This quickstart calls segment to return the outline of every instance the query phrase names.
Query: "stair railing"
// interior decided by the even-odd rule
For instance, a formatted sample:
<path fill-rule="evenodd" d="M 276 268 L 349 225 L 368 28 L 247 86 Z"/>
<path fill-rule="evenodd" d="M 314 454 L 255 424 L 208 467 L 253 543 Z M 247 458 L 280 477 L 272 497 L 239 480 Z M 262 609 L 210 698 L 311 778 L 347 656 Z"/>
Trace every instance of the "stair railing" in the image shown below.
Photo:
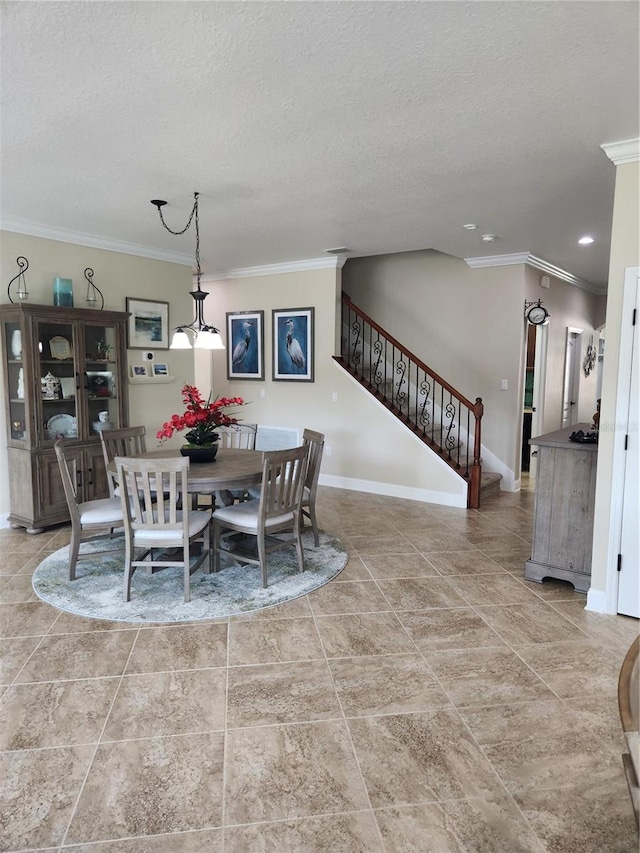
<path fill-rule="evenodd" d="M 481 472 L 481 422 L 483 411 L 482 399 L 477 397 L 474 403 L 461 394 L 354 304 L 344 293 L 342 299 L 342 338 L 341 357 L 336 359 L 398 418 L 436 452 L 468 483 L 468 507 L 479 508 Z"/>

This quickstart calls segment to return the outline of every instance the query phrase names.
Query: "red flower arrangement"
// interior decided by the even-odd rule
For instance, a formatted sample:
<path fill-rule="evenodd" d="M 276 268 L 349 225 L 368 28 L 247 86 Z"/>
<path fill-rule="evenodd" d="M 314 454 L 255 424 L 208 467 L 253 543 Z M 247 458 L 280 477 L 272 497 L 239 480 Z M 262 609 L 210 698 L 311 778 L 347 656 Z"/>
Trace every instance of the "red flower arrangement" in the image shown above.
<path fill-rule="evenodd" d="M 222 410 L 228 407 L 245 405 L 245 401 L 240 397 L 228 398 L 220 397 L 211 402 L 211 396 L 205 402 L 198 389 L 186 383 L 182 389 L 183 399 L 186 409 L 183 415 L 173 414 L 170 421 L 164 423 L 156 435 L 160 442 L 172 437 L 174 433 L 187 429 L 186 438 L 189 446 L 196 447 L 204 447 L 214 445 L 220 436 L 215 432 L 218 427 L 232 425 L 238 423 L 238 419 L 230 416 Z"/>

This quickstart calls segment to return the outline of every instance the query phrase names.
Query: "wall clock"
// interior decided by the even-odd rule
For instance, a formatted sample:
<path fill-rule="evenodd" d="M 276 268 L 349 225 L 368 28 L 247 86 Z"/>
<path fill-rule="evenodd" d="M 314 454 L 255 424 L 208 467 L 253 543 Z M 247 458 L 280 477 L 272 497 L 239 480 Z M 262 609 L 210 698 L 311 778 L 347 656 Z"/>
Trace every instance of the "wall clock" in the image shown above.
<path fill-rule="evenodd" d="M 527 321 L 534 325 L 543 325 L 549 316 L 549 312 L 538 302 L 527 309 L 525 313 Z"/>

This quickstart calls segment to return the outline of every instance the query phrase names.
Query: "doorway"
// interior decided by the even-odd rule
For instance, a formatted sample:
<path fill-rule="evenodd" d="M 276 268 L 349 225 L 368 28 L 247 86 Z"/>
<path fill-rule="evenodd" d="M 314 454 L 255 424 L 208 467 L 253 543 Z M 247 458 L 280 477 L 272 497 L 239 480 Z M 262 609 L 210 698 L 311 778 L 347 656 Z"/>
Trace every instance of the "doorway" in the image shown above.
<path fill-rule="evenodd" d="M 579 376 L 582 335 L 583 330 L 570 327 L 567 327 L 567 333 L 565 355 L 562 409 L 562 429 L 568 427 L 577 422 L 578 414 Z"/>
<path fill-rule="evenodd" d="M 541 325 L 527 323 L 523 410 L 522 447 L 521 458 L 521 472 L 528 472 L 530 480 L 535 480 L 537 469 L 537 449 L 532 449 L 528 443 L 530 438 L 542 434 L 544 427 L 544 394 L 546 370 L 548 331 L 548 321 Z"/>

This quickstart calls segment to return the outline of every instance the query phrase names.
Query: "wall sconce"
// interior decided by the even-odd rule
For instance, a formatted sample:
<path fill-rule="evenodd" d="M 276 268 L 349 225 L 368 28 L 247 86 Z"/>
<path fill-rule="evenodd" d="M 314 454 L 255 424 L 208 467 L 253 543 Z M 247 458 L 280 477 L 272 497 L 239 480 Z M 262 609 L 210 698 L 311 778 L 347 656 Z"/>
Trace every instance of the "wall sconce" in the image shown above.
<path fill-rule="evenodd" d="M 9 283 L 7 293 L 10 302 L 15 304 L 15 300 L 11 297 L 11 287 L 14 281 L 18 280 L 18 286 L 16 294 L 19 302 L 27 301 L 29 296 L 26 285 L 26 280 L 24 274 L 29 267 L 29 262 L 24 256 L 20 256 L 16 259 L 19 269 L 19 271 L 17 275 L 13 277 Z"/>
<path fill-rule="evenodd" d="M 200 241 L 199 234 L 199 217 L 198 202 L 199 192 L 194 192 L 194 204 L 186 226 L 181 230 L 175 231 L 168 227 L 163 217 L 162 208 L 168 203 L 163 200 L 151 200 L 152 204 L 157 207 L 163 227 L 173 235 L 180 235 L 186 232 L 195 220 L 196 243 L 195 254 L 197 289 L 189 292 L 195 303 L 195 319 L 189 324 L 183 324 L 175 328 L 170 345 L 170 349 L 192 349 L 192 343 L 187 332 L 193 333 L 193 344 L 194 348 L 215 349 L 225 349 L 219 330 L 205 323 L 203 313 L 203 302 L 209 294 L 201 289 Z"/>

